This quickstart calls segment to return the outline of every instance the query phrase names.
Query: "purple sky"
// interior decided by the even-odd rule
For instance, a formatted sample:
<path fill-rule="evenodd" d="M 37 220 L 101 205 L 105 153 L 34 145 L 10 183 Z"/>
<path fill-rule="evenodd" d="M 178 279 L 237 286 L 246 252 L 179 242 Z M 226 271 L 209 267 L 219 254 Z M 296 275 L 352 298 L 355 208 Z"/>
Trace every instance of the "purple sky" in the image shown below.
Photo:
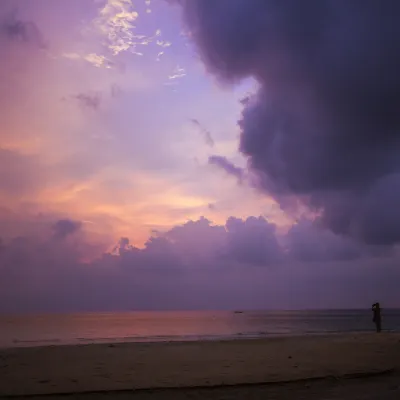
<path fill-rule="evenodd" d="M 367 0 L 330 1 L 216 0 L 4 0 L 0 1 L 0 109 L 0 312 L 20 312 L 137 309 L 300 308 L 368 307 L 377 300 L 387 307 L 400 307 L 398 253 L 400 237 L 400 165 L 399 161 L 400 51 L 399 2 L 388 0 L 383 4 Z"/>

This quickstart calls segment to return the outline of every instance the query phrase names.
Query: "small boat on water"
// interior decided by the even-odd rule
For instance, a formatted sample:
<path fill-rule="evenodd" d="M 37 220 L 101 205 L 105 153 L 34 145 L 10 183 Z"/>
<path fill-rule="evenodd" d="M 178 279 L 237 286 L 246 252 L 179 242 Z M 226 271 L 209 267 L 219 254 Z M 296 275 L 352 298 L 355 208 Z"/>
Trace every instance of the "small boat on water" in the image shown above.
<path fill-rule="evenodd" d="M 241 314 L 244 312 L 242 311 L 234 311 L 234 314 Z"/>

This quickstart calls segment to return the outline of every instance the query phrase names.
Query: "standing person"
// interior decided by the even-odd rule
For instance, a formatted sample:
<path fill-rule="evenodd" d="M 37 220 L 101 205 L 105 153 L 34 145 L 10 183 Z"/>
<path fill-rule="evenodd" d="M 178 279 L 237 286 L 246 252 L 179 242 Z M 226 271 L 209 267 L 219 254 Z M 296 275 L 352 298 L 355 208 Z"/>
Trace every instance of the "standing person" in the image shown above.
<path fill-rule="evenodd" d="M 372 304 L 373 317 L 373 321 L 375 324 L 377 333 L 380 333 L 381 331 L 381 310 L 379 302 Z"/>

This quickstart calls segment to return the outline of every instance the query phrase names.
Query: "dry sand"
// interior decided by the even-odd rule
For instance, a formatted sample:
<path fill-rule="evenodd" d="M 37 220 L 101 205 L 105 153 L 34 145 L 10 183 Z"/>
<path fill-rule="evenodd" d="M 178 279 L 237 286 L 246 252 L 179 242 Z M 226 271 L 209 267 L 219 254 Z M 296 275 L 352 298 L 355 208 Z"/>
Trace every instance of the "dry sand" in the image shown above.
<path fill-rule="evenodd" d="M 29 348 L 0 349 L 0 396 L 60 393 L 76 393 L 100 391 L 127 390 L 149 388 L 173 388 L 287 381 L 299 379 L 329 376 L 338 377 L 349 374 L 355 374 L 393 369 L 400 369 L 400 334 L 381 333 L 383 334 L 358 334 L 280 338 L 210 342 L 150 343 L 97 344 L 76 346 L 56 346 Z"/>

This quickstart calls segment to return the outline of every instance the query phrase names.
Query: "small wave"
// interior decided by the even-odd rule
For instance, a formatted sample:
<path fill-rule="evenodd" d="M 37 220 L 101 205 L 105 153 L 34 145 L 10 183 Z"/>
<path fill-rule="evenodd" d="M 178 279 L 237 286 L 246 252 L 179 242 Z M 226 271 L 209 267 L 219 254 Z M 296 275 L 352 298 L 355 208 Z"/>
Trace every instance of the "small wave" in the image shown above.
<path fill-rule="evenodd" d="M 102 337 L 80 338 L 74 339 L 79 342 L 92 343 L 112 343 L 135 342 L 145 342 L 149 343 L 156 342 L 169 342 L 192 341 L 200 341 L 219 340 L 224 339 L 235 338 L 236 334 L 230 334 L 226 335 L 160 335 L 142 336 L 136 335 L 119 337 L 107 338 Z"/>

